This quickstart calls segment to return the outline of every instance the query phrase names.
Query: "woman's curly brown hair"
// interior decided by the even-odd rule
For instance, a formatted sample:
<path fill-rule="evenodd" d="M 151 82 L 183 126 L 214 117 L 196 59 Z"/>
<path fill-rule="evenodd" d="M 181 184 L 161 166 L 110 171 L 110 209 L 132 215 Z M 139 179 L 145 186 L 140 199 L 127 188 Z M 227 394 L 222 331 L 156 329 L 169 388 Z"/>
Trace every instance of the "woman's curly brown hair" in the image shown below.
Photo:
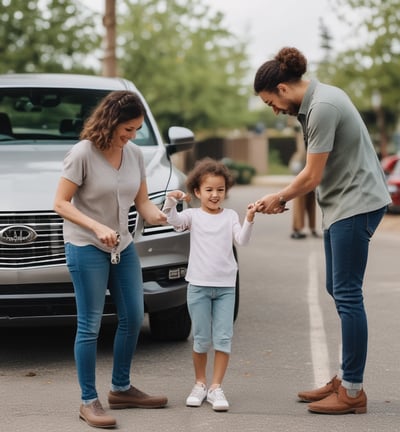
<path fill-rule="evenodd" d="M 257 71 L 254 82 L 254 88 L 256 95 L 262 91 L 276 92 L 278 84 L 288 82 L 296 82 L 300 80 L 302 76 L 306 71 L 307 67 L 307 61 L 305 57 L 297 48 L 289 47 L 283 47 L 278 53 L 273 60 L 270 60 L 261 65 Z"/>
<path fill-rule="evenodd" d="M 110 147 L 114 131 L 117 126 L 122 123 L 145 116 L 146 110 L 138 94 L 131 91 L 115 91 L 108 94 L 98 105 L 90 116 L 86 121 L 83 129 L 80 135 L 81 140 L 86 139 L 90 141 L 102 151 Z"/>
<path fill-rule="evenodd" d="M 187 177 L 186 184 L 188 192 L 193 195 L 195 190 L 199 190 L 204 177 L 207 175 L 220 176 L 225 179 L 225 184 L 226 192 L 232 187 L 234 183 L 234 179 L 229 170 L 222 162 L 219 162 L 211 158 L 207 157 L 197 161 L 193 169 L 189 173 Z"/>

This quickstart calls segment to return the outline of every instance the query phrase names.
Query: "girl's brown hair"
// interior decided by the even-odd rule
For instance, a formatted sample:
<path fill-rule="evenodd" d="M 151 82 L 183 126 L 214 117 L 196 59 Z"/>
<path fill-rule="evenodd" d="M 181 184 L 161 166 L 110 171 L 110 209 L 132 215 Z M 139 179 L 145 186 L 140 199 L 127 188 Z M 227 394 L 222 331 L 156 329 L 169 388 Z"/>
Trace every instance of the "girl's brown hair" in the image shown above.
<path fill-rule="evenodd" d="M 194 194 L 194 191 L 199 189 L 201 185 L 203 178 L 207 175 L 220 176 L 225 179 L 225 187 L 227 192 L 233 185 L 234 180 L 229 170 L 223 163 L 207 157 L 196 162 L 195 166 L 188 175 L 186 182 L 187 189 L 190 194 Z"/>
<path fill-rule="evenodd" d="M 109 149 L 112 138 L 116 127 L 120 124 L 144 116 L 146 112 L 143 104 L 138 94 L 130 91 L 115 91 L 108 94 L 98 105 L 90 116 L 86 121 L 83 129 L 80 135 L 80 139 L 85 139 L 89 140 L 97 147 L 101 150 Z"/>
<path fill-rule="evenodd" d="M 305 57 L 298 49 L 291 47 L 285 47 L 280 50 L 273 60 L 270 60 L 261 65 L 257 71 L 254 82 L 254 88 L 256 95 L 262 91 L 277 92 L 277 84 L 288 82 L 296 82 L 300 80 L 302 76 L 306 71 L 307 67 L 307 61 Z"/>

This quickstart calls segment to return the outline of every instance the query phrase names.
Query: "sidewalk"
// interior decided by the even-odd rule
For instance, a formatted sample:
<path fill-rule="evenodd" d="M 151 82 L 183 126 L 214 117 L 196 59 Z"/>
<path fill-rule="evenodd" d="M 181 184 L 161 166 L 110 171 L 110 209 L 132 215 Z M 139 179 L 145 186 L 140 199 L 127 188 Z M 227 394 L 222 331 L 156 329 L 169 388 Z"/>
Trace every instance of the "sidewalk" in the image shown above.
<path fill-rule="evenodd" d="M 277 187 L 286 185 L 290 183 L 290 181 L 292 181 L 294 177 L 293 175 L 266 175 L 264 176 L 255 176 L 252 180 L 252 184 L 258 186 L 277 186 Z"/>

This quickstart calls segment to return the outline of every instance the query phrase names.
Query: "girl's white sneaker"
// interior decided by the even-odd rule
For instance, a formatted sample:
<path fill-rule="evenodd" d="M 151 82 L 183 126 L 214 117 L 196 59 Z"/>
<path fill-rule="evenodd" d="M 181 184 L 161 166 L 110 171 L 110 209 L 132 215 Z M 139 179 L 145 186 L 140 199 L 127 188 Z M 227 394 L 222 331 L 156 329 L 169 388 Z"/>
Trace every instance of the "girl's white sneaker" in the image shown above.
<path fill-rule="evenodd" d="M 186 406 L 193 407 L 200 407 L 202 404 L 207 395 L 207 389 L 205 385 L 200 383 L 196 383 L 192 389 L 192 390 L 189 396 L 187 397 L 186 402 Z"/>
<path fill-rule="evenodd" d="M 228 411 L 229 407 L 229 404 L 227 400 L 221 387 L 216 387 L 218 388 L 208 390 L 207 397 L 207 402 L 209 402 L 212 406 L 213 410 L 218 411 Z"/>

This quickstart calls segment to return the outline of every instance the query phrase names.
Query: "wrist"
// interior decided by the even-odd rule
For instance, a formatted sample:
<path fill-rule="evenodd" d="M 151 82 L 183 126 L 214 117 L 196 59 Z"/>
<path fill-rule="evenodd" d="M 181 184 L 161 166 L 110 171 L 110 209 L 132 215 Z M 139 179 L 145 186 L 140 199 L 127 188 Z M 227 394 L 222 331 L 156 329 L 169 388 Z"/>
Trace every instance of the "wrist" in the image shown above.
<path fill-rule="evenodd" d="M 284 197 L 283 195 L 279 195 L 278 202 L 280 207 L 285 207 L 287 202 L 287 201 Z"/>

